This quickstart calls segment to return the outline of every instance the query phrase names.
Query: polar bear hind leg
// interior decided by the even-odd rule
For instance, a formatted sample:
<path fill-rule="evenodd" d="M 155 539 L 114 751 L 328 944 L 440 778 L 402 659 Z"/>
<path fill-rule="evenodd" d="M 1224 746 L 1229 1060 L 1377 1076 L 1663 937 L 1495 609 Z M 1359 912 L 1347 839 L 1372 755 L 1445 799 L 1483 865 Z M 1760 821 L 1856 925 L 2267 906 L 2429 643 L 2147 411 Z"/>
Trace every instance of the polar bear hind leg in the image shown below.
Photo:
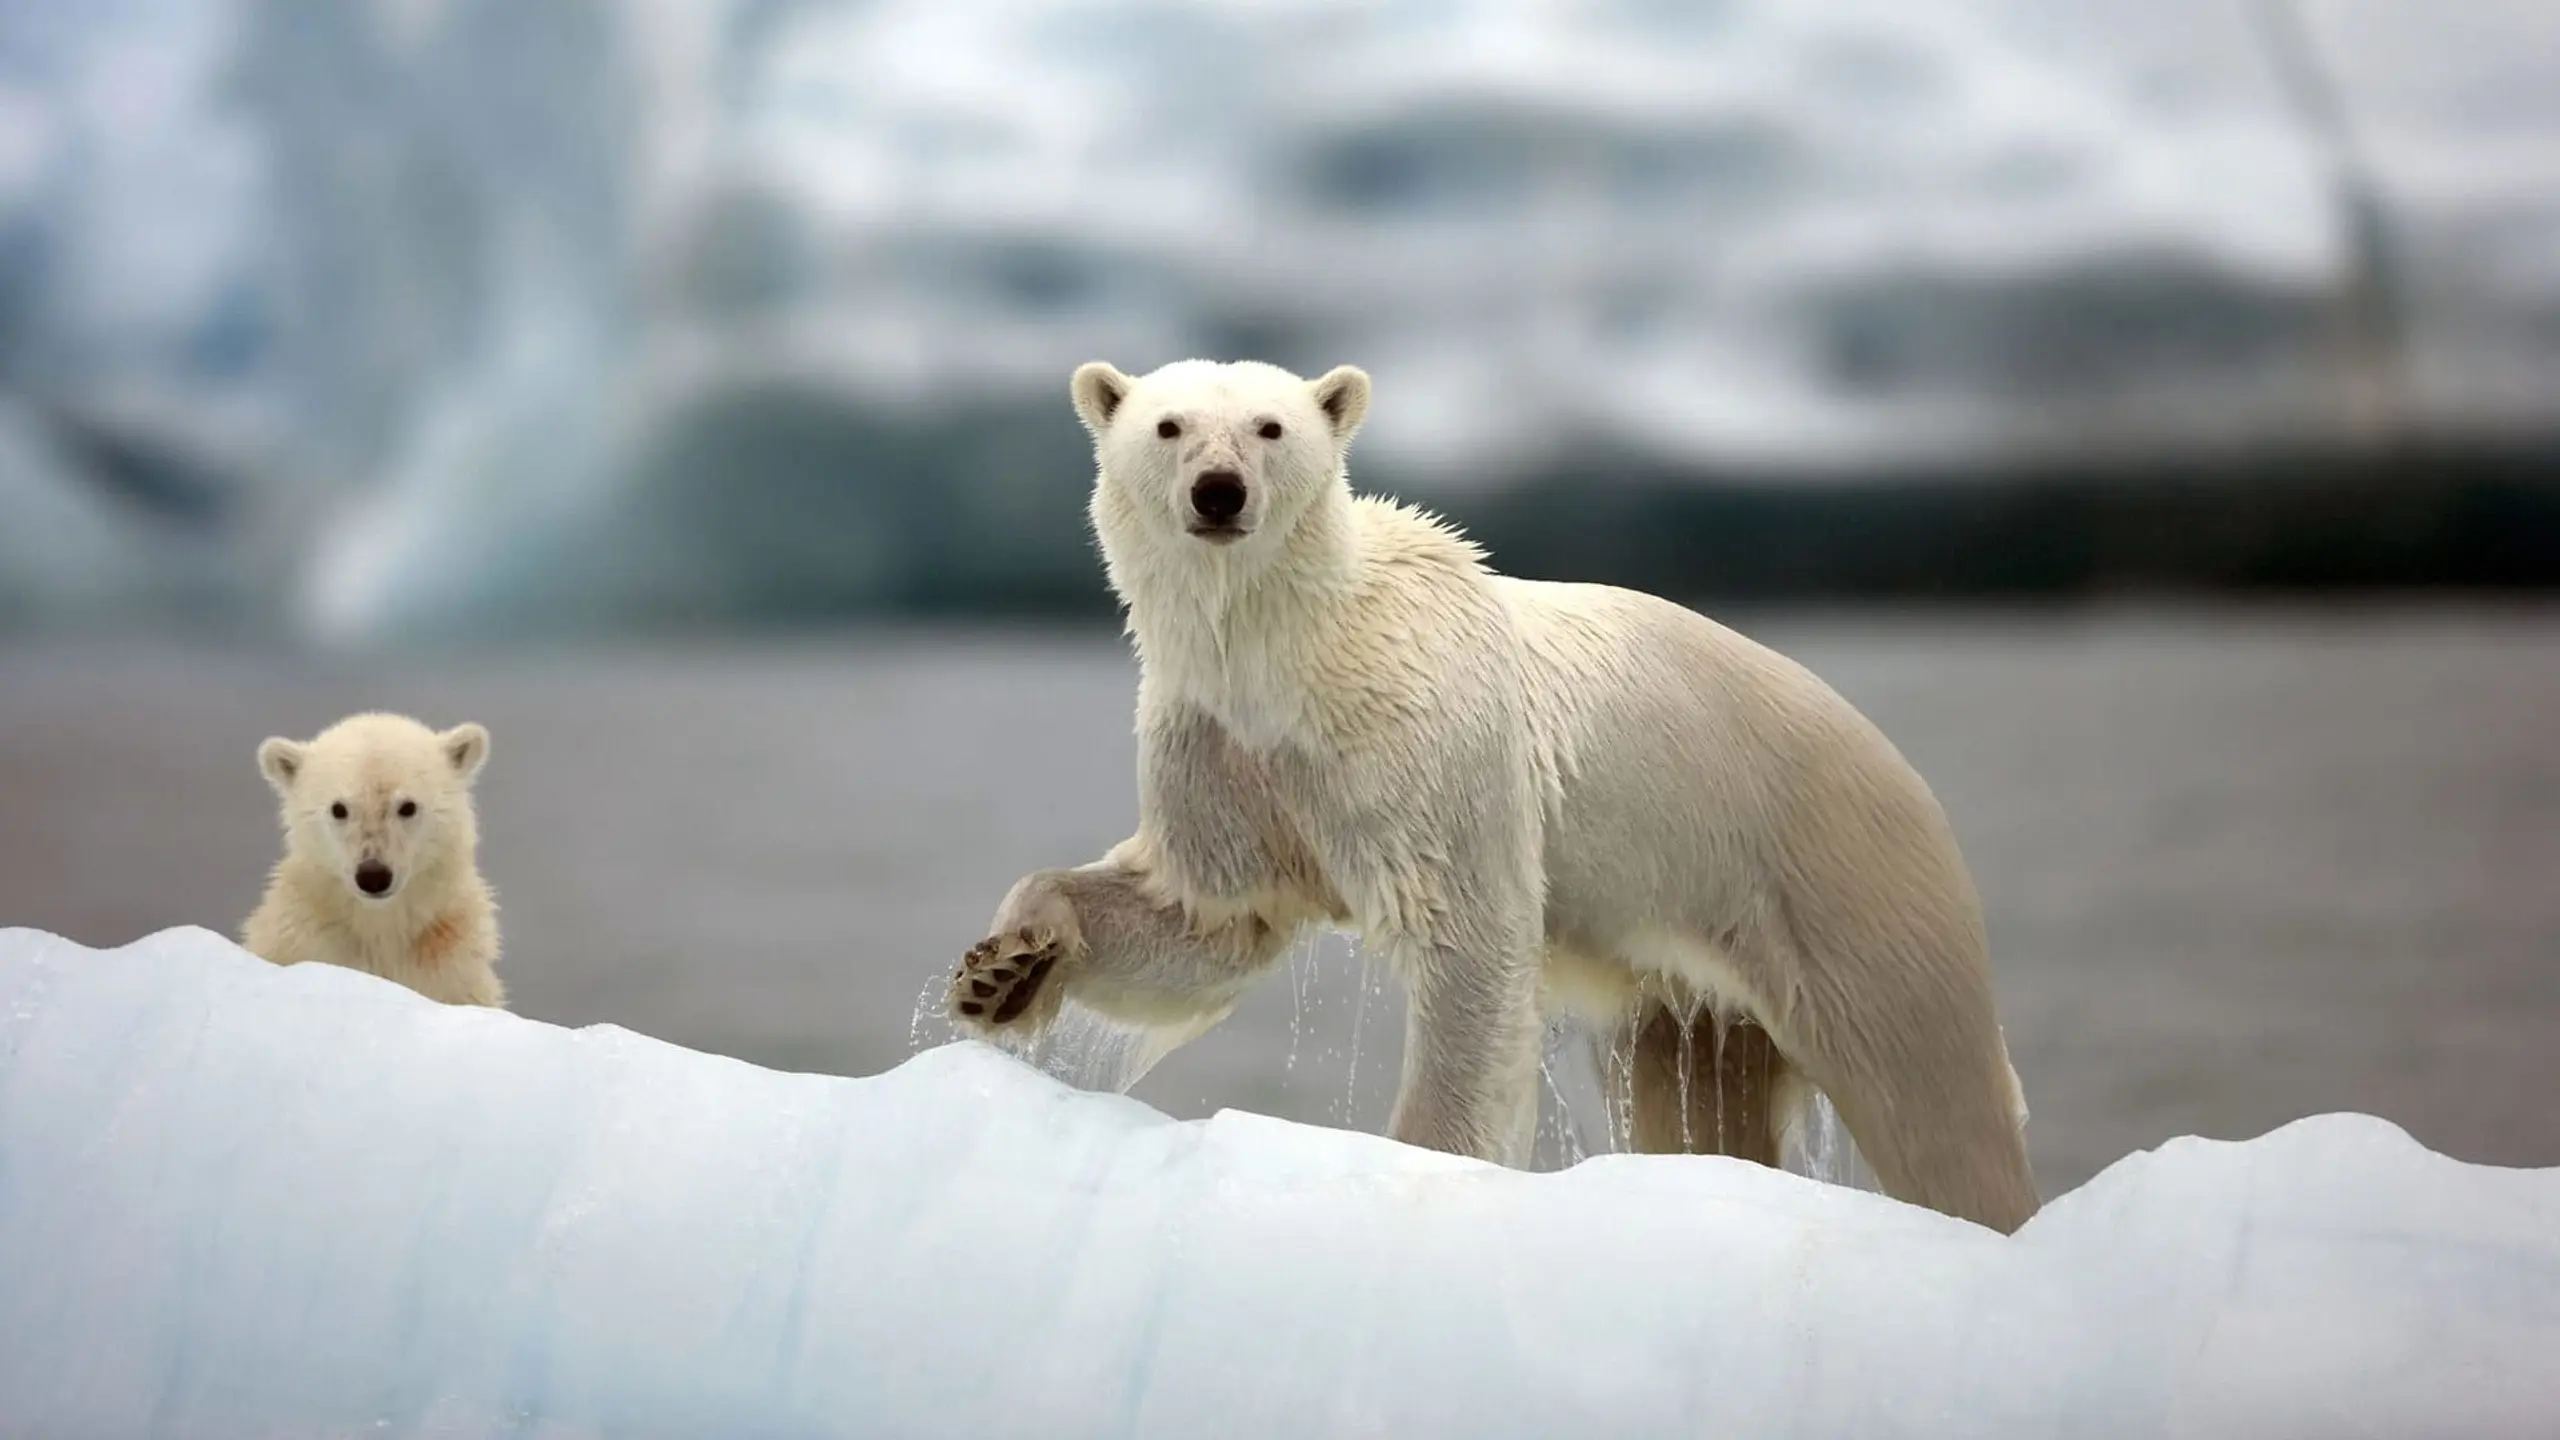
<path fill-rule="evenodd" d="M 1958 955 L 1932 959 L 1892 952 L 1927 941 L 1904 930 L 1847 962 L 1829 948 L 1796 952 L 1778 968 L 1796 980 L 1759 1018 L 1785 1059 L 1828 1099 L 1888 1195 L 2010 1233 L 2035 1214 L 2040 1204 L 2025 1150 L 2017 1083 L 2005 1055 L 1987 988 Z"/>
<path fill-rule="evenodd" d="M 1550 994 L 1600 1023 L 1612 1128 L 1634 1152 L 1730 1155 L 1776 1166 L 1808 1117 L 1816 1092 L 1828 1098 L 1886 1194 L 2008 1232 L 2039 1208 L 2022 1138 L 2023 1106 L 1966 939 L 1952 932 L 1934 949 L 1929 930 L 1855 919 L 1814 929 L 1801 940 L 1792 928 L 1721 937 L 1717 945 L 1652 930 L 1630 938 L 1613 986 L 1602 983 L 1608 969 L 1566 954 L 1550 960 Z"/>

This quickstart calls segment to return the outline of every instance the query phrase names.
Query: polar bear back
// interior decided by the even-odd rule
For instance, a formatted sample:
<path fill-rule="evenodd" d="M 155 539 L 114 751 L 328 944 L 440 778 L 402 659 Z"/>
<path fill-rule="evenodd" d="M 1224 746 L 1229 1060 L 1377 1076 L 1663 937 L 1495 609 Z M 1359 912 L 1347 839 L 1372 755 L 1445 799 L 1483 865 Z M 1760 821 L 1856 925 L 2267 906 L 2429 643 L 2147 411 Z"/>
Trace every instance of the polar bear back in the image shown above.
<path fill-rule="evenodd" d="M 1930 942 L 1980 952 L 1979 919 L 1945 816 L 1916 772 L 1878 729 L 1808 669 L 1675 603 L 1621 588 L 1488 577 L 1508 606 L 1526 665 L 1538 746 L 1550 775 L 1545 845 L 1550 939 L 1588 954 L 1626 956 L 1650 933 L 1679 932 L 1725 948 L 1774 928 L 1823 927 L 1852 933 L 1787 935 L 1793 949 L 1824 953 L 1889 944 L 1883 932 L 1918 926 Z M 1879 903 L 1902 906 L 1893 926 L 1864 924 Z"/>

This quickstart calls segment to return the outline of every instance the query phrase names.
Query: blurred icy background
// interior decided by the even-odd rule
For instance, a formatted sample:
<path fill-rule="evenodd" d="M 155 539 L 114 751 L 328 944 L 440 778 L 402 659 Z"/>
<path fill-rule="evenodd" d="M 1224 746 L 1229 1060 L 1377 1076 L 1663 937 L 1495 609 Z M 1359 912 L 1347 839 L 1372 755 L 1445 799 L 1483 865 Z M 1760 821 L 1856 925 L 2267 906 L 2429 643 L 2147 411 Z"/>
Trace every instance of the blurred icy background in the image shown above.
<path fill-rule="evenodd" d="M 2560 630 L 2535 599 L 2560 565 L 2560 19 L 2543 0 L 1592 0 L 11 0 L 0 8 L 0 917 L 100 943 L 246 913 L 271 844 L 250 747 L 369 704 L 494 725 L 489 844 L 521 1006 L 791 1065 L 876 1070 L 905 1052 L 909 1003 L 1021 868 L 1093 854 L 1129 824 L 1128 684 L 1080 517 L 1089 466 L 1063 378 L 1083 358 L 1141 368 L 1191 354 L 1370 368 L 1379 386 L 1359 479 L 1447 507 L 1517 572 L 1634 583 L 1706 604 L 1800 653 L 1880 718 L 1942 790 L 1983 882 L 2048 1189 L 2170 1132 L 2247 1133 L 2313 1109 L 2371 1109 L 2465 1159 L 2559 1162 L 2560 840 Z M 1375 1123 L 1398 1030 L 1383 995 L 1351 1072 L 1352 971 L 1337 962 L 1165 1067 L 1148 1097 L 1179 1112 L 1225 1103 Z M 2171 589 L 2181 608 L 1900 612 L 1918 597 L 2031 603 Z"/>
<path fill-rule="evenodd" d="M 16 0 L 0 18 L 0 594 L 15 615 L 152 605 L 333 638 L 843 608 L 1040 603 L 1092 590 L 1074 519 L 1081 457 L 1059 379 L 1079 359 L 1258 355 L 1309 369 L 1356 357 L 1383 386 L 1364 473 L 1427 494 L 1618 491 L 1672 482 L 1850 483 L 2208 463 L 2232 485 L 2258 465 L 2400 448 L 2547 443 L 2560 390 L 2560 27 L 2539 0 L 2186 0 L 2063 7 L 2012 0 L 1681 0 L 1677 3 L 699 0 Z M 1554 545 L 1607 544 L 1611 528 L 1587 519 Z"/>

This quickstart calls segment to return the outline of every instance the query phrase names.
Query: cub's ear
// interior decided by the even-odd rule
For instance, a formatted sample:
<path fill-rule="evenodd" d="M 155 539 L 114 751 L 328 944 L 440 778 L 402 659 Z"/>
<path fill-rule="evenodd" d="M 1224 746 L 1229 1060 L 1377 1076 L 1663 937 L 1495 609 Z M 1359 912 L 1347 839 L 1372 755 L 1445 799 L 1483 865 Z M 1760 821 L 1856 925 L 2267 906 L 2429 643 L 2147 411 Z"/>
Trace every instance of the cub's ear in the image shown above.
<path fill-rule="evenodd" d="M 455 772 L 467 783 L 474 780 L 488 757 L 490 738 L 487 730 L 479 724 L 466 722 L 440 733 L 437 738 L 439 745 Z"/>
<path fill-rule="evenodd" d="M 279 737 L 270 737 L 261 742 L 256 753 L 260 771 L 279 794 L 288 796 L 306 758 L 306 746 L 302 743 Z"/>
<path fill-rule="evenodd" d="M 1087 429 L 1098 439 L 1104 432 L 1133 387 L 1132 379 L 1107 362 L 1095 361 L 1083 364 L 1074 371 L 1071 382 L 1071 395 L 1077 414 Z"/>
<path fill-rule="evenodd" d="M 1371 382 L 1366 373 L 1355 366 L 1338 366 L 1313 382 L 1310 388 L 1314 399 L 1331 424 L 1337 443 L 1347 443 L 1360 426 L 1370 404 Z"/>

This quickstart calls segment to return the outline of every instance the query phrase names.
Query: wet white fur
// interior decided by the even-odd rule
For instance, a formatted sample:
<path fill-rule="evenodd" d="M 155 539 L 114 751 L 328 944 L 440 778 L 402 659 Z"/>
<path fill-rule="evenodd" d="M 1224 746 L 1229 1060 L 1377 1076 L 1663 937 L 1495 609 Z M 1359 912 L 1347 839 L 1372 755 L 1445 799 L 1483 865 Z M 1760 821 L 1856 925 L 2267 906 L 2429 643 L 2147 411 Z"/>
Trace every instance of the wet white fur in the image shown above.
<path fill-rule="evenodd" d="M 1024 1023 L 1053 1015 L 1060 990 L 1110 1014 L 1156 1026 L 1213 1024 L 1308 922 L 1344 924 L 1403 975 L 1410 998 L 1403 1073 L 1390 1133 L 1411 1142 L 1497 1159 L 1516 1157 L 1533 1123 L 1543 1005 L 1569 1007 L 1616 1026 L 1648 1002 L 1748 1013 L 1770 1032 L 1790 1068 L 1829 1094 L 1889 1192 L 2007 1231 L 2037 1208 L 2020 1134 L 2024 1106 L 1995 1019 L 1978 902 L 1942 812 L 1919 777 L 1871 723 L 1803 667 L 1680 606 L 1617 588 L 1501 578 L 1468 541 L 1429 515 L 1349 491 L 1344 458 L 1371 396 L 1368 377 L 1346 366 L 1310 382 L 1268 365 L 1188 361 L 1134 379 L 1100 363 L 1079 368 L 1071 392 L 1098 452 L 1092 520 L 1140 658 L 1141 825 L 1100 862 L 1027 876 L 1003 901 L 991 929 L 1061 942 L 1058 980 Z M 1237 471 L 1248 491 L 1243 538 L 1220 545 L 1191 532 L 1190 484 L 1206 469 Z"/>
<path fill-rule="evenodd" d="M 346 718 L 306 743 L 270 737 L 258 749 L 258 765 L 279 797 L 286 847 L 260 904 L 244 925 L 243 947 L 277 964 L 328 963 L 373 973 L 446 1003 L 503 1006 L 505 991 L 494 970 L 500 950 L 493 895 L 476 869 L 477 824 L 471 786 L 488 754 L 489 738 L 482 726 L 467 723 L 439 733 L 402 716 L 368 713 Z M 355 886 L 354 870 L 367 859 L 389 864 L 395 883 L 383 897 L 366 896 Z M 418 807 L 410 818 L 397 813 L 404 800 Z M 344 820 L 331 814 L 338 803 L 348 808 Z"/>

